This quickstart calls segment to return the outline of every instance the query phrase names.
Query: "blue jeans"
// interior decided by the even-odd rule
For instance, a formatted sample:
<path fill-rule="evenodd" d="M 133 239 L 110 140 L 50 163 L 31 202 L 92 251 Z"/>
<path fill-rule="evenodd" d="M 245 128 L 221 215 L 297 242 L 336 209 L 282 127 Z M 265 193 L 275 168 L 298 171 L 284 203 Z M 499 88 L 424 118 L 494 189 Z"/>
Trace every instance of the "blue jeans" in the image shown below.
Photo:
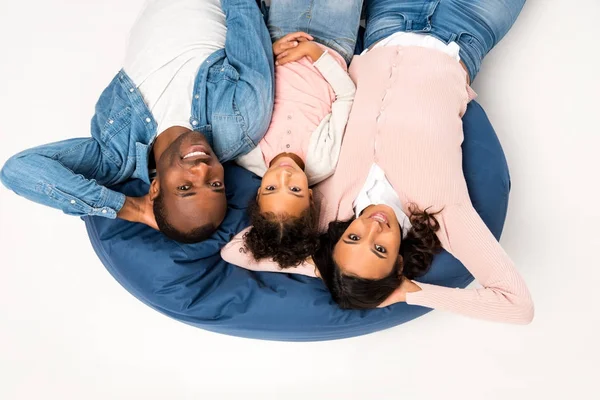
<path fill-rule="evenodd" d="M 400 31 L 430 34 L 446 43 L 454 41 L 460 46 L 460 57 L 467 68 L 472 82 L 479 71 L 483 58 L 504 36 L 514 23 L 526 0 L 367 0 L 366 15 L 366 31 L 363 45 L 367 48 L 378 41 Z"/>
<path fill-rule="evenodd" d="M 315 41 L 335 50 L 349 63 L 353 55 L 359 27 L 363 0 L 272 0 L 268 13 L 267 25 L 273 42 L 291 32 L 302 31 L 308 33 L 313 36 Z"/>

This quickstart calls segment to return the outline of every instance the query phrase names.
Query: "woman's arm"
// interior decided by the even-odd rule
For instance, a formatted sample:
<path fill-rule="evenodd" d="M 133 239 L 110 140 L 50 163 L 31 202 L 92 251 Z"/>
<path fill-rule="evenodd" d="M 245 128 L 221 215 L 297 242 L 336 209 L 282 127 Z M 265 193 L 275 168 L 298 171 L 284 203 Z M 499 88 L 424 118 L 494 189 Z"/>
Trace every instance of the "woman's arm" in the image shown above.
<path fill-rule="evenodd" d="M 244 236 L 252 227 L 248 227 L 239 233 L 226 245 L 221 250 L 221 256 L 225 261 L 243 268 L 254 271 L 277 272 L 298 274 L 315 277 L 315 267 L 309 263 L 305 262 L 296 267 L 281 269 L 278 264 L 269 259 L 259 260 L 255 260 L 252 253 L 246 247 L 244 243 Z"/>
<path fill-rule="evenodd" d="M 309 184 L 313 185 L 329 177 L 335 170 L 339 156 L 343 137 L 355 95 L 356 88 L 346 70 L 326 51 L 314 64 L 319 71 L 331 86 L 336 96 L 336 100 L 332 103 L 331 113 L 326 116 L 311 136 L 307 155 L 306 172 L 309 179 Z"/>
<path fill-rule="evenodd" d="M 451 288 L 415 282 L 417 287 L 409 288 L 403 286 L 390 297 L 395 297 L 394 302 L 402 301 L 404 296 L 406 303 L 437 309 L 450 311 L 477 318 L 520 324 L 527 324 L 532 321 L 534 313 L 533 301 L 525 283 L 507 254 L 489 230 L 471 205 L 447 206 L 442 212 L 439 220 L 443 221 L 439 236 L 444 248 L 463 263 L 483 288 L 475 289 L 465 289 Z"/>

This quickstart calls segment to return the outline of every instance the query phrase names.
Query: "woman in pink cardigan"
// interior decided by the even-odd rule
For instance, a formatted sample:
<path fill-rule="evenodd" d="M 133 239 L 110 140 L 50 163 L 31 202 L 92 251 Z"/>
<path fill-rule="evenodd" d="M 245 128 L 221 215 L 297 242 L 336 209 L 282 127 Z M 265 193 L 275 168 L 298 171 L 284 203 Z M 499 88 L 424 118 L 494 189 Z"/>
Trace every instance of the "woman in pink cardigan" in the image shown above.
<path fill-rule="evenodd" d="M 485 225 L 471 204 L 462 168 L 462 117 L 468 103 L 475 95 L 468 83 L 475 78 L 483 58 L 510 28 L 523 6 L 524 0 L 484 0 L 477 2 L 458 0 L 427 1 L 410 3 L 387 0 L 371 0 L 367 5 L 366 51 L 353 59 L 350 72 L 357 89 L 336 171 L 333 176 L 315 187 L 314 194 L 320 205 L 320 227 L 328 231 L 321 236 L 319 249 L 312 258 L 296 268 L 294 272 L 321 277 L 340 307 L 366 309 L 401 302 L 450 311 L 479 318 L 515 323 L 529 323 L 533 317 L 533 303 L 526 285 L 509 257 Z M 461 261 L 483 287 L 479 289 L 455 289 L 420 283 L 418 279 L 430 267 L 433 254 L 442 247 Z M 224 257 L 250 269 L 277 270 L 271 263 L 251 263 L 233 245 L 223 250 Z"/>

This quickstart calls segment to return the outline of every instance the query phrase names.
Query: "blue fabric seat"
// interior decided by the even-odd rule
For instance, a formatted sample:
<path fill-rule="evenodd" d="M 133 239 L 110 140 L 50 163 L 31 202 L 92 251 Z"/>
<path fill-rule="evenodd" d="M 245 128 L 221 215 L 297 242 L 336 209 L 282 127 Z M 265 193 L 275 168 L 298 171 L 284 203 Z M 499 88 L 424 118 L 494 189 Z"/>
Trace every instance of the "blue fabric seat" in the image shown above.
<path fill-rule="evenodd" d="M 248 202 L 255 194 L 260 181 L 254 174 L 232 164 L 226 166 L 226 182 L 229 210 L 226 218 L 219 230 L 211 239 L 200 244 L 184 245 L 168 240 L 161 234 L 143 225 L 96 217 L 84 218 L 92 245 L 106 268 L 123 287 L 147 305 L 168 316 L 203 329 L 230 335 L 271 340 L 304 341 L 337 339 L 365 334 L 407 322 L 431 310 L 422 307 L 399 304 L 383 309 L 364 311 L 346 311 L 339 309 L 320 280 L 301 276 L 275 273 L 256 273 L 228 264 L 220 258 L 219 251 L 235 234 L 248 225 L 245 209 Z M 485 113 L 479 104 L 471 102 L 463 119 L 465 130 L 463 167 L 472 200 L 476 209 L 495 236 L 500 237 L 506 214 L 510 182 L 506 161 L 499 141 Z M 460 262 L 444 251 L 437 256 L 429 273 L 421 281 L 429 283 L 454 287 L 464 287 L 474 279 Z M 141 195 L 147 192 L 147 186 L 140 181 L 130 181 L 118 189 L 129 195 Z"/>

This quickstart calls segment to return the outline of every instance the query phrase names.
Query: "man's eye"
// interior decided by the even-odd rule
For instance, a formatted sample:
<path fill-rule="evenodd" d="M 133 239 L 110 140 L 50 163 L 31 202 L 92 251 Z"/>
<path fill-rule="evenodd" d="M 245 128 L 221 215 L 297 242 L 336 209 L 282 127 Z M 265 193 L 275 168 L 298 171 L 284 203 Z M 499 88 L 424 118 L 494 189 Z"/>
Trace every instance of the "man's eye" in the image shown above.
<path fill-rule="evenodd" d="M 276 188 L 272 185 L 269 185 L 265 187 L 265 190 L 270 191 L 276 190 L 274 189 Z"/>
<path fill-rule="evenodd" d="M 360 240 L 360 237 L 357 235 L 353 234 L 349 234 L 348 237 L 351 241 L 356 241 Z"/>
<path fill-rule="evenodd" d="M 387 252 L 385 248 L 379 245 L 375 245 L 375 247 L 376 251 L 377 251 L 384 254 Z"/>
<path fill-rule="evenodd" d="M 187 191 L 191 189 L 191 186 L 189 185 L 181 185 L 183 186 L 179 186 L 177 189 L 181 191 Z"/>
<path fill-rule="evenodd" d="M 216 181 L 218 182 L 213 182 L 209 185 L 211 185 L 211 187 L 215 187 L 218 188 L 223 186 L 222 182 L 220 182 Z"/>
<path fill-rule="evenodd" d="M 301 188 L 297 187 L 292 187 L 289 189 L 293 192 L 296 192 L 297 193 L 301 191 Z"/>

